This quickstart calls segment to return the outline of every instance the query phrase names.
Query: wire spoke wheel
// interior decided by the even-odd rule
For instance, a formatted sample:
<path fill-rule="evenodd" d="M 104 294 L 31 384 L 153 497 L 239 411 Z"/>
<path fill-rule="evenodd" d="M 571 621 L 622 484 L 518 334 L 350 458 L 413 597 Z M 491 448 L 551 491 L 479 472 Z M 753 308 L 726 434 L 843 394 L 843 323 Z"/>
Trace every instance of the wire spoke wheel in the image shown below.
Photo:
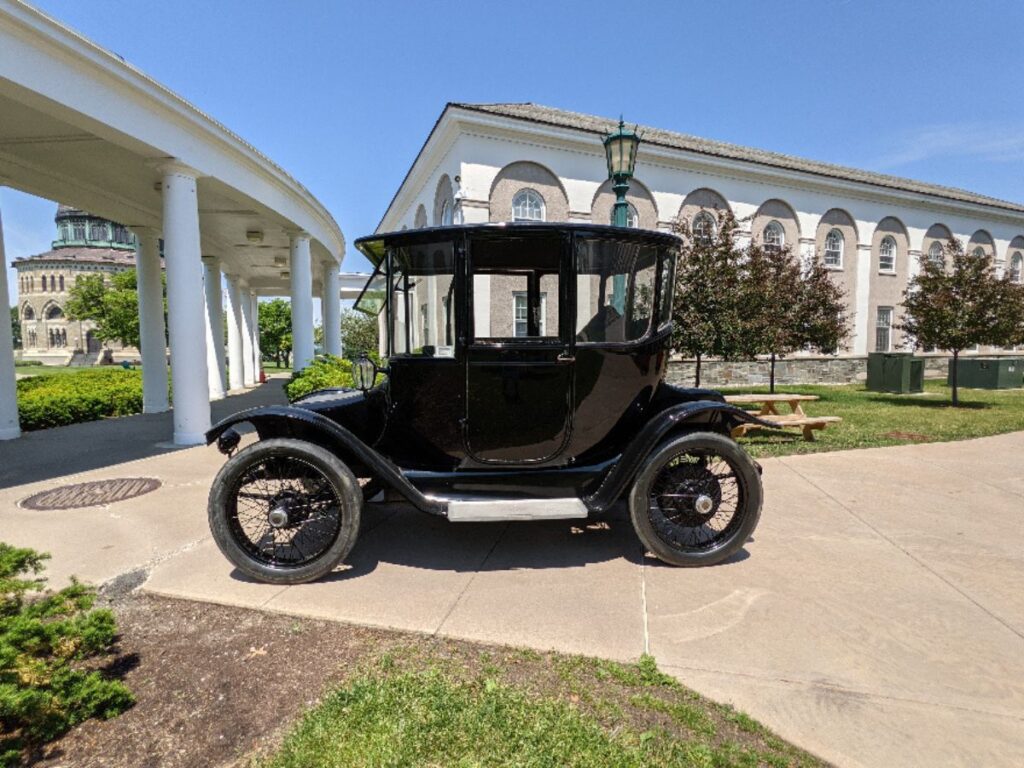
<path fill-rule="evenodd" d="M 332 483 L 325 473 L 311 463 L 295 456 L 279 455 L 264 457 L 252 463 L 239 475 L 229 496 L 228 523 L 235 542 L 248 556 L 263 564 L 281 567 L 297 567 L 315 561 L 331 548 L 341 530 L 341 503 Z"/>
<path fill-rule="evenodd" d="M 648 515 L 657 534 L 673 547 L 692 549 L 711 549 L 728 539 L 739 519 L 737 512 L 743 507 L 743 492 L 733 468 L 727 459 L 711 451 L 700 450 L 680 454 L 671 459 L 656 475 L 649 496 Z"/>
<path fill-rule="evenodd" d="M 725 560 L 741 548 L 755 528 L 760 516 L 762 490 L 758 467 L 735 441 L 723 435 L 709 432 L 693 432 L 671 439 L 653 452 L 637 476 L 629 501 L 631 518 L 638 536 L 649 551 L 667 563 L 683 566 L 711 565 Z"/>

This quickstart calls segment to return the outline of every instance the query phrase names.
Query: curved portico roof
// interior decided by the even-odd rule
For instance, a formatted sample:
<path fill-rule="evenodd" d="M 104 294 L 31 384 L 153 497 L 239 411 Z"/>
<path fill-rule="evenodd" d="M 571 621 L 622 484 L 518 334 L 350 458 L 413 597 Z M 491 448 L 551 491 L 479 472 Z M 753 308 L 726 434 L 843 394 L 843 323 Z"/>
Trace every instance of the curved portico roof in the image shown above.
<path fill-rule="evenodd" d="M 287 292 L 288 279 L 279 262 L 288 255 L 289 237 L 296 231 L 309 233 L 314 261 L 341 263 L 346 243 L 340 228 L 322 203 L 294 177 L 224 125 L 121 58 L 19 0 L 0 0 L 0 115 L 0 183 L 67 204 L 128 226 L 160 228 L 162 207 L 160 183 L 164 164 L 170 161 L 193 169 L 198 175 L 197 189 L 203 253 L 221 257 L 225 271 L 238 273 L 260 292 Z"/>

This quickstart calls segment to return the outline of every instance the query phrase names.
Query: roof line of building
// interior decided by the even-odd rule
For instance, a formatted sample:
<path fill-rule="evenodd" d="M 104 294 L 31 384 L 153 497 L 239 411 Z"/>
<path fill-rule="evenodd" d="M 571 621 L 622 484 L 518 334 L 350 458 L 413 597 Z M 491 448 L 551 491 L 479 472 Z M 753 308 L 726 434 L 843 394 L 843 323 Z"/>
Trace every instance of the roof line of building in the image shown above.
<path fill-rule="evenodd" d="M 1024 211 L 1024 205 L 971 192 L 966 190 L 797 157 L 780 153 L 732 144 L 646 126 L 640 126 L 645 143 L 687 152 L 811 174 L 824 177 L 889 188 L 951 200 L 998 208 L 1020 213 Z M 452 103 L 447 104 L 442 116 L 450 107 L 527 122 L 602 136 L 614 130 L 618 124 L 617 120 L 528 103 Z"/>

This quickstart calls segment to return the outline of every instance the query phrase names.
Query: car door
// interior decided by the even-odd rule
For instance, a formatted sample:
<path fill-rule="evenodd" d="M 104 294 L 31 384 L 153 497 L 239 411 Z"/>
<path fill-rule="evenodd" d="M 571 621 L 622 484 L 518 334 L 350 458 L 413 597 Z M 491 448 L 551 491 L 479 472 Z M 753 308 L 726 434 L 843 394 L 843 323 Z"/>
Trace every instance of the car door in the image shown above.
<path fill-rule="evenodd" d="M 481 463 L 526 464 L 557 461 L 571 434 L 574 378 L 573 335 L 571 323 L 570 237 L 550 231 L 517 235 L 503 233 L 499 236 L 484 234 L 471 237 L 468 244 L 471 329 L 467 343 L 466 366 L 466 415 L 463 427 L 467 455 Z"/>

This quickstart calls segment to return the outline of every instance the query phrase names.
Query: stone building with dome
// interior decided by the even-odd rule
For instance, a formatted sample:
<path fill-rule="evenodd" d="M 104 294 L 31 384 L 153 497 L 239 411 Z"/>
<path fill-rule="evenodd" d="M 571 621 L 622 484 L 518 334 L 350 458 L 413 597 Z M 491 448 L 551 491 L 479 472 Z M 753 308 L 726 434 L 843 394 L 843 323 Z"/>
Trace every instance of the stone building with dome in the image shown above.
<path fill-rule="evenodd" d="M 49 251 L 15 260 L 11 266 L 17 271 L 18 313 L 21 325 L 22 347 L 19 358 L 26 361 L 38 361 L 51 365 L 90 365 L 106 360 L 138 359 L 139 351 L 133 348 L 125 348 L 115 342 L 101 343 L 95 336 L 95 324 L 91 321 L 68 320 L 65 309 L 72 287 L 83 275 L 102 274 L 107 276 L 135 267 L 135 237 L 125 226 L 61 204 L 55 216 L 56 236 Z"/>

